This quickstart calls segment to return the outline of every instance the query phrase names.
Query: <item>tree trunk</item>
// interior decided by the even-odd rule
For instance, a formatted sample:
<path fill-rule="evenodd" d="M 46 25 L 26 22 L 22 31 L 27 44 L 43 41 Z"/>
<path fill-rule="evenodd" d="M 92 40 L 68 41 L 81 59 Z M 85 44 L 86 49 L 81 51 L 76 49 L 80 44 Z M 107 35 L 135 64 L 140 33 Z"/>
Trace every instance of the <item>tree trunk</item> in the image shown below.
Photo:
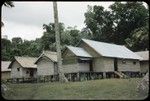
<path fill-rule="evenodd" d="M 59 28 L 58 17 L 57 4 L 56 2 L 53 2 L 54 15 L 55 27 L 55 34 L 56 44 L 57 56 L 58 66 L 59 80 L 61 82 L 67 82 L 68 81 L 65 76 L 63 72 L 62 63 L 61 53 L 60 44 L 60 37 Z"/>

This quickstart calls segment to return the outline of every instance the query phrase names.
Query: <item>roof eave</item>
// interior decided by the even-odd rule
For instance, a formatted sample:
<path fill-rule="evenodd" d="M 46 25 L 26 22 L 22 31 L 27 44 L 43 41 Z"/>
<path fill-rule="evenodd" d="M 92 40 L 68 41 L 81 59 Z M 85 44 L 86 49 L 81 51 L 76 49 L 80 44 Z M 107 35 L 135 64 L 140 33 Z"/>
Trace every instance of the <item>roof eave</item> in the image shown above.
<path fill-rule="evenodd" d="M 137 60 L 141 60 L 138 58 L 129 58 L 119 57 L 115 57 L 107 56 L 103 56 L 101 57 L 112 58 L 124 59 Z"/>
<path fill-rule="evenodd" d="M 22 67 L 24 68 L 28 68 L 31 69 L 29 68 L 37 69 L 37 67 Z"/>
<path fill-rule="evenodd" d="M 88 58 L 92 58 L 94 57 L 84 56 L 76 56 L 79 57 Z"/>
<path fill-rule="evenodd" d="M 142 61 L 149 61 L 149 59 L 145 59 L 147 60 L 139 60 Z"/>
<path fill-rule="evenodd" d="M 11 70 L 7 71 L 0 71 L 3 72 L 11 72 Z"/>

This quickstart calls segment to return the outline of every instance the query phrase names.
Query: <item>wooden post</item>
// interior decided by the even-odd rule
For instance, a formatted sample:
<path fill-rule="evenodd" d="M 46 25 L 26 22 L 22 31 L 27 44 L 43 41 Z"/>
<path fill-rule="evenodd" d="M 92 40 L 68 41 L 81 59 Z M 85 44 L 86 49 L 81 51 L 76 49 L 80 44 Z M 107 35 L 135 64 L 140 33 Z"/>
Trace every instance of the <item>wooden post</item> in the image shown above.
<path fill-rule="evenodd" d="M 80 75 L 78 71 L 77 76 L 77 81 L 80 81 Z"/>
<path fill-rule="evenodd" d="M 91 71 L 89 74 L 89 78 L 91 81 Z"/>
<path fill-rule="evenodd" d="M 71 81 L 73 81 L 73 73 L 71 73 Z"/>
<path fill-rule="evenodd" d="M 24 76 L 22 81 L 23 83 L 24 81 Z"/>
<path fill-rule="evenodd" d="M 71 73 L 69 73 L 69 79 L 71 82 Z"/>
<path fill-rule="evenodd" d="M 90 71 L 88 74 L 88 80 L 90 80 Z"/>
<path fill-rule="evenodd" d="M 58 64 L 58 68 L 59 72 L 58 70 L 59 76 L 59 80 L 62 82 L 67 82 L 67 80 L 64 75 L 62 65 L 61 51 L 60 46 L 60 36 L 59 29 L 58 16 L 57 4 L 55 0 L 53 3 L 54 15 L 55 29 L 55 34 L 56 38 L 55 36 L 56 42 L 57 56 Z"/>
<path fill-rule="evenodd" d="M 103 72 L 103 78 L 106 78 L 106 72 Z"/>
<path fill-rule="evenodd" d="M 19 83 L 18 77 L 17 79 L 17 83 Z"/>

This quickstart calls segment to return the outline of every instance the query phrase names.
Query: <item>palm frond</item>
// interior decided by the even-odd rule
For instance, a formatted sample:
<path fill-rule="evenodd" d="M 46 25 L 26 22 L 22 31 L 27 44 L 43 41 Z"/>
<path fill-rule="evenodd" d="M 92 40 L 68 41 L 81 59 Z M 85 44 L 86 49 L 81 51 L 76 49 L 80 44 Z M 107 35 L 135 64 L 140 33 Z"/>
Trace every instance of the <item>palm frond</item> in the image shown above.
<path fill-rule="evenodd" d="M 9 7 L 14 7 L 14 5 L 12 1 L 5 1 L 4 4 L 4 6 Z"/>

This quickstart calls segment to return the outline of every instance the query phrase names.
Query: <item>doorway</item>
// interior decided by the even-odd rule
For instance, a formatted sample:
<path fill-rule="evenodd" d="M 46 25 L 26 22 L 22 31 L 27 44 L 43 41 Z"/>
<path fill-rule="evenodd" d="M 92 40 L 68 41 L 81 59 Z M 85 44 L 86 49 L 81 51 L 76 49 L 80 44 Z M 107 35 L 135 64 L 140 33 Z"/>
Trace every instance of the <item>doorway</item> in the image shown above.
<path fill-rule="evenodd" d="M 118 59 L 116 58 L 114 58 L 114 71 L 118 71 Z"/>
<path fill-rule="evenodd" d="M 92 60 L 89 61 L 90 71 L 94 72 L 93 71 L 93 65 Z"/>
<path fill-rule="evenodd" d="M 33 77 L 34 72 L 32 68 L 30 71 L 30 77 Z"/>

